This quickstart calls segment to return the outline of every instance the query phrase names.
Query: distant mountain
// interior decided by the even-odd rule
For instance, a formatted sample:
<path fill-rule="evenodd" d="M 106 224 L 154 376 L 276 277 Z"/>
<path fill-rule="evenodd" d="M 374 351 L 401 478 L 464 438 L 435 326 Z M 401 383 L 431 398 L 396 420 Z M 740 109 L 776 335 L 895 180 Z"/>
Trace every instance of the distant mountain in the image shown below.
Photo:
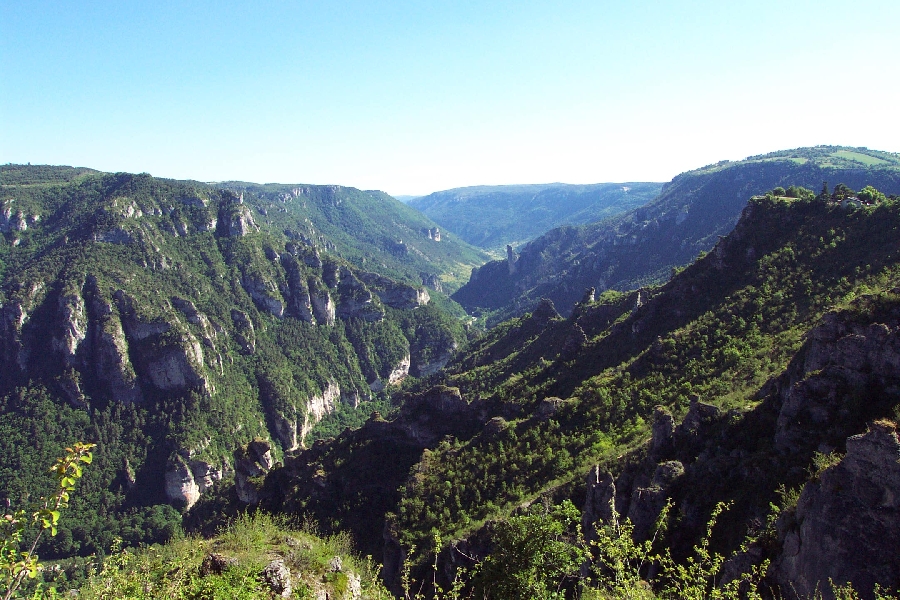
<path fill-rule="evenodd" d="M 690 263 L 701 252 L 709 251 L 719 239 L 733 228 L 749 198 L 780 186 L 800 185 L 819 192 L 825 180 L 833 187 L 841 182 L 854 189 L 870 184 L 889 194 L 900 194 L 900 155 L 859 148 L 822 146 L 770 153 L 735 162 L 725 161 L 679 175 L 666 185 L 656 200 L 619 216 L 579 227 L 561 227 L 548 232 L 501 261 L 493 261 L 473 272 L 470 281 L 452 296 L 472 313 L 487 314 L 494 311 L 491 322 L 529 310 L 543 297 L 550 298 L 561 312 L 567 313 L 589 288 L 625 290 L 668 280 L 674 268 Z"/>
<path fill-rule="evenodd" d="M 408 204 L 413 201 L 423 196 L 407 195 L 394 195 L 393 197 L 403 203 Z"/>
<path fill-rule="evenodd" d="M 556 183 L 537 185 L 479 186 L 453 189 L 434 193 L 411 201 L 410 205 L 469 243 L 487 249 L 502 249 L 508 244 L 523 243 L 555 227 L 593 222 L 645 204 L 657 196 L 662 187 L 661 183 L 606 183 L 586 185 L 571 185 Z"/>
<path fill-rule="evenodd" d="M 130 544 L 158 540 L 180 524 L 181 516 L 169 503 L 184 509 L 240 468 L 234 451 L 254 439 L 271 443 L 270 460 L 313 441 L 317 423 L 334 417 L 349 425 L 390 404 L 381 391 L 408 376 L 423 376 L 438 370 L 466 338 L 459 307 L 437 290 L 452 289 L 486 255 L 448 234 L 438 235 L 438 225 L 385 194 L 335 186 L 254 184 L 235 182 L 214 185 L 68 167 L 0 165 L 0 496 L 17 504 L 25 495 L 45 492 L 31 485 L 63 448 L 78 439 L 99 444 L 69 527 L 56 538 L 44 540 L 51 555 L 103 552 L 117 535 Z"/>

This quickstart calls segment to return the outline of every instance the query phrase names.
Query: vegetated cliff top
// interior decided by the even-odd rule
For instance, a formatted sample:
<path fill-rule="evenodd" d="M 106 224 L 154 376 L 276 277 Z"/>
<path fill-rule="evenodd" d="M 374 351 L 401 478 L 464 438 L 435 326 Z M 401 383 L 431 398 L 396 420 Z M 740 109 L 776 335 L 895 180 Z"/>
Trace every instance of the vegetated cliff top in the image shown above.
<path fill-rule="evenodd" d="M 346 535 L 323 538 L 310 526 L 302 527 L 262 514 L 241 516 L 218 534 L 206 539 L 191 537 L 144 549 L 111 554 L 102 559 L 102 569 L 97 569 L 85 579 L 72 581 L 65 577 L 68 566 L 63 562 L 63 568 L 43 572 L 44 588 L 55 587 L 59 593 L 76 589 L 78 598 L 216 598 L 269 599 L 275 597 L 309 598 L 314 597 L 384 600 L 392 598 L 380 582 L 371 562 L 363 560 L 355 554 L 351 540 Z"/>
<path fill-rule="evenodd" d="M 663 185 L 658 183 L 629 182 L 580 185 L 558 183 L 527 185 L 477 186 L 440 191 L 411 201 L 412 206 L 471 244 L 487 249 L 502 251 L 507 244 L 521 244 L 555 227 L 587 223 L 615 215 L 644 204 L 656 197 Z"/>
<path fill-rule="evenodd" d="M 436 532 L 442 540 L 464 540 L 461 551 L 472 554 L 489 548 L 483 525 L 541 497 L 556 500 L 568 497 L 583 505 L 584 476 L 595 464 L 613 472 L 621 512 L 651 528 L 657 500 L 675 497 L 674 513 L 683 516 L 666 541 L 678 557 L 695 542 L 716 500 L 736 500 L 713 544 L 723 551 L 736 549 L 753 523 L 765 523 L 771 502 L 794 511 L 778 490 L 803 487 L 820 454 L 842 449 L 847 437 L 865 432 L 867 420 L 900 417 L 900 374 L 893 365 L 900 351 L 900 246 L 900 201 L 855 208 L 824 200 L 784 198 L 770 194 L 751 200 L 736 228 L 705 255 L 659 288 L 583 297 L 567 319 L 559 316 L 548 301 L 524 316 L 505 323 L 466 348 L 446 369 L 408 392 L 399 416 L 390 422 L 375 416 L 362 428 L 292 457 L 267 477 L 264 505 L 281 510 L 306 510 L 348 527 L 375 552 L 385 522 L 385 568 L 389 578 L 410 545 L 426 553 Z M 680 428 L 652 448 L 646 445 L 655 408 L 661 404 Z M 779 558 L 786 552 L 773 526 L 760 557 Z M 654 476 L 660 461 L 679 461 L 662 475 Z M 807 572 L 787 564 L 780 573 Z M 876 549 L 881 538 L 865 541 Z M 882 562 L 895 560 L 887 551 Z"/>
<path fill-rule="evenodd" d="M 890 195 L 900 193 L 900 158 L 895 154 L 859 148 L 823 146 L 777 152 L 734 162 L 725 161 L 681 174 L 665 185 L 658 198 L 625 214 L 591 224 L 552 230 L 511 253 L 506 260 L 492 262 L 473 272 L 469 282 L 454 294 L 454 298 L 472 313 L 486 315 L 490 323 L 531 310 L 542 296 L 551 299 L 563 314 L 568 314 L 586 288 L 625 290 L 664 281 L 671 276 L 672 269 L 689 263 L 700 253 L 711 249 L 718 238 L 732 230 L 749 198 L 776 187 L 801 186 L 818 192 L 825 180 L 832 188 L 840 182 L 856 190 L 870 184 Z"/>

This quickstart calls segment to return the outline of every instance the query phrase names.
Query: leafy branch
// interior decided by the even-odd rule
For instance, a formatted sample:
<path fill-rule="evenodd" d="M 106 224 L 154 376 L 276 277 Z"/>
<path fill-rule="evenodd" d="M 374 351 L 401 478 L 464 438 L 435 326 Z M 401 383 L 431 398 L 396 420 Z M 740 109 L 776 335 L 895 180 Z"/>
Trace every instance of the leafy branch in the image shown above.
<path fill-rule="evenodd" d="M 8 600 L 14 595 L 26 577 L 34 579 L 40 570 L 38 559 L 35 551 L 43 533 L 49 530 L 51 536 L 56 536 L 61 510 L 67 507 L 76 483 L 83 473 L 83 466 L 92 462 L 92 450 L 96 444 L 79 442 L 65 449 L 66 454 L 55 462 L 50 469 L 57 483 L 55 492 L 48 497 L 42 497 L 38 507 L 29 516 L 26 510 L 20 509 L 11 514 L 4 515 L 0 521 L 0 575 L 3 581 L 2 598 Z M 28 529 L 32 525 L 38 529 L 26 551 L 21 551 Z"/>

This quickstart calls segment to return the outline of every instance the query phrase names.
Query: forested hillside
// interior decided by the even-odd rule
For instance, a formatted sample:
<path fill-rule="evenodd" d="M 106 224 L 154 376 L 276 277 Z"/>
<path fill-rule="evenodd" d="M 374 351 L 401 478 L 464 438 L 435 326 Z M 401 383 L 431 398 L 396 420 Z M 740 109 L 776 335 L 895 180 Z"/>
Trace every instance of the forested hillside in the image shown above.
<path fill-rule="evenodd" d="M 620 216 L 578 227 L 562 227 L 544 234 L 502 260 L 489 263 L 473 273 L 469 282 L 454 294 L 454 298 L 471 313 L 486 316 L 491 323 L 531 310 L 542 297 L 550 298 L 563 314 L 568 314 L 587 288 L 594 287 L 599 292 L 609 289 L 624 291 L 667 281 L 674 268 L 688 264 L 702 252 L 710 251 L 719 237 L 731 231 L 750 197 L 778 187 L 802 186 L 819 193 L 825 181 L 832 189 L 841 183 L 856 191 L 870 184 L 888 194 L 900 194 L 900 158 L 894 154 L 863 149 L 823 146 L 772 153 L 736 162 L 725 161 L 679 175 L 665 186 L 657 199 Z"/>
<path fill-rule="evenodd" d="M 628 293 L 586 294 L 565 319 L 546 301 L 522 317 L 504 323 L 476 342 L 442 371 L 405 393 L 399 415 L 389 421 L 376 414 L 360 429 L 286 458 L 283 467 L 271 470 L 260 493 L 262 505 L 276 511 L 311 513 L 330 527 L 352 531 L 368 553 L 383 548 L 386 579 L 399 590 L 402 565 L 413 547 L 427 579 L 430 560 L 438 560 L 438 578 L 445 585 L 490 552 L 500 532 L 491 524 L 534 505 L 572 500 L 581 510 L 587 534 L 598 520 L 610 520 L 610 502 L 633 523 L 639 538 L 649 537 L 667 498 L 674 500 L 668 531 L 656 541 L 682 561 L 699 539 L 717 501 L 732 501 L 714 533 L 712 548 L 725 554 L 735 552 L 749 535 L 753 551 L 735 569 L 763 568 L 765 587 L 808 594 L 831 577 L 838 583 L 851 582 L 869 598 L 875 582 L 897 586 L 896 539 L 872 532 L 898 525 L 896 509 L 879 512 L 880 494 L 894 494 L 895 472 L 860 470 L 859 464 L 888 464 L 900 448 L 894 429 L 900 414 L 900 374 L 895 367 L 900 351 L 900 244 L 900 203 L 867 188 L 872 205 L 849 204 L 801 191 L 795 199 L 775 190 L 750 200 L 737 227 L 707 254 L 662 285 Z M 840 534 L 824 543 L 830 517 L 840 521 Z M 867 492 L 858 494 L 848 482 L 855 478 Z M 828 516 L 839 504 L 841 516 Z"/>
<path fill-rule="evenodd" d="M 438 370 L 466 338 L 458 307 L 439 291 L 478 264 L 483 254 L 446 234 L 438 241 L 428 234 L 436 225 L 384 194 L 339 187 L 214 185 L 63 167 L 4 165 L 0 171 L 0 470 L 0 496 L 15 505 L 44 492 L 41 476 L 47 464 L 75 439 L 96 443 L 95 460 L 72 507 L 72 516 L 56 538 L 46 538 L 42 552 L 48 556 L 105 552 L 116 536 L 131 544 L 165 539 L 181 527 L 181 512 L 222 487 L 221 481 L 250 477 L 233 453 L 252 441 L 270 444 L 269 463 L 323 435 L 314 428 L 360 423 L 373 408 L 390 409 L 384 390 L 408 376 L 423 376 Z"/>
<path fill-rule="evenodd" d="M 466 242 L 482 248 L 503 251 L 506 245 L 524 243 L 558 226 L 583 224 L 614 216 L 647 203 L 657 197 L 662 185 L 657 183 L 628 182 L 581 185 L 558 184 L 487 186 L 479 186 L 440 191 L 410 201 L 410 205 L 432 219 L 444 228 L 457 234 Z"/>

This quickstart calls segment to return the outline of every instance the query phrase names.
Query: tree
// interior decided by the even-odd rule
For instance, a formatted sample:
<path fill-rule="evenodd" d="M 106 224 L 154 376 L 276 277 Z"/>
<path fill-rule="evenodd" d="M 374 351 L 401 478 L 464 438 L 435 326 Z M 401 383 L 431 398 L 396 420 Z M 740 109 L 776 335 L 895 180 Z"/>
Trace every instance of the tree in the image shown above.
<path fill-rule="evenodd" d="M 581 534 L 579 510 L 568 500 L 560 505 L 549 507 L 539 503 L 531 506 L 526 514 L 513 517 L 495 524 L 492 539 L 494 550 L 484 561 L 476 583 L 486 598 L 498 599 L 515 598 L 529 598 L 537 600 L 556 598 L 562 598 L 564 590 L 577 584 L 580 567 L 587 557 Z"/>
<path fill-rule="evenodd" d="M 801 199 L 811 199 L 815 196 L 813 192 L 801 186 L 789 186 L 787 189 L 785 194 L 787 197 Z"/>
<path fill-rule="evenodd" d="M 834 189 L 832 193 L 831 198 L 836 201 L 841 201 L 845 199 L 853 197 L 856 195 L 855 191 L 850 188 L 842 183 L 837 184 Z"/>
<path fill-rule="evenodd" d="M 886 195 L 871 186 L 866 186 L 857 194 L 860 200 L 868 204 L 874 204 L 886 201 Z"/>

